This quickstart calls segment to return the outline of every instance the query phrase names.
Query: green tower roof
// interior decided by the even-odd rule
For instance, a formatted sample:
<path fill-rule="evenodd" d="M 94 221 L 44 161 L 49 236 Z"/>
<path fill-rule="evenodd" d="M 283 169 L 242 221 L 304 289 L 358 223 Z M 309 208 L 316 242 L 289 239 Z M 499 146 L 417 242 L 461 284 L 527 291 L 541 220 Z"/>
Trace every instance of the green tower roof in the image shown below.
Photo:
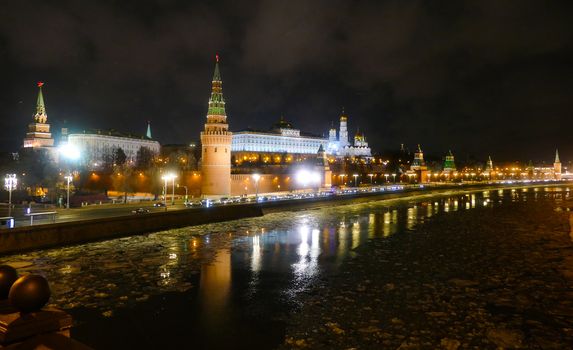
<path fill-rule="evenodd" d="M 36 113 L 34 117 L 35 122 L 45 123 L 47 120 L 46 110 L 43 97 L 42 88 L 44 84 L 43 82 L 38 82 L 37 85 L 39 89 L 37 100 Z"/>
<path fill-rule="evenodd" d="M 208 115 L 213 115 L 226 116 L 225 106 L 225 102 L 223 97 L 222 86 L 222 81 L 220 72 L 219 67 L 219 57 L 220 56 L 216 55 L 216 61 L 212 83 L 212 92 L 209 101 Z"/>
<path fill-rule="evenodd" d="M 150 120 L 149 122 L 148 120 L 147 125 L 146 137 L 150 139 L 152 138 L 150 123 Z"/>

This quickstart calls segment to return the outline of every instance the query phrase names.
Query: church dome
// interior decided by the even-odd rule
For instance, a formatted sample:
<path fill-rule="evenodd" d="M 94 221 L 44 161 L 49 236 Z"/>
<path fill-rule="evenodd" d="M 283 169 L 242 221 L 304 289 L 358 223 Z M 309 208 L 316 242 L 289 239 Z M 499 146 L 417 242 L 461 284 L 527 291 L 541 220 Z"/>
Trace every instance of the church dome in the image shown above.
<path fill-rule="evenodd" d="M 279 121 L 273 125 L 273 128 L 276 129 L 293 129 L 293 125 L 289 122 L 283 119 L 285 118 L 281 116 Z"/>

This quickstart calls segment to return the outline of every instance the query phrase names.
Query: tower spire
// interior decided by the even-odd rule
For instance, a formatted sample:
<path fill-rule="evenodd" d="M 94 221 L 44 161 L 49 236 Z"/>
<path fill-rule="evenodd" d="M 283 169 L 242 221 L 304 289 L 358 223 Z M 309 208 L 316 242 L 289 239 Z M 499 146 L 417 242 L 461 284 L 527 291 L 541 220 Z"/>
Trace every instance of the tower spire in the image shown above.
<path fill-rule="evenodd" d="M 216 58 L 215 67 L 212 82 L 212 90 L 211 95 L 209 100 L 208 117 L 212 116 L 223 117 L 223 122 L 226 118 L 225 103 L 223 96 L 222 87 L 222 80 L 219 68 L 219 56 L 217 53 Z"/>
<path fill-rule="evenodd" d="M 147 127 L 146 136 L 148 139 L 152 139 L 151 128 L 150 124 L 152 123 L 149 121 L 147 121 Z"/>
<path fill-rule="evenodd" d="M 559 155 L 558 150 L 559 149 L 556 149 L 555 158 L 554 164 L 555 163 L 560 163 Z"/>
<path fill-rule="evenodd" d="M 40 123 L 46 123 L 47 119 L 47 116 L 43 97 L 42 88 L 44 84 L 43 82 L 38 82 L 37 85 L 39 89 L 37 100 L 36 113 L 34 117 L 35 122 Z"/>

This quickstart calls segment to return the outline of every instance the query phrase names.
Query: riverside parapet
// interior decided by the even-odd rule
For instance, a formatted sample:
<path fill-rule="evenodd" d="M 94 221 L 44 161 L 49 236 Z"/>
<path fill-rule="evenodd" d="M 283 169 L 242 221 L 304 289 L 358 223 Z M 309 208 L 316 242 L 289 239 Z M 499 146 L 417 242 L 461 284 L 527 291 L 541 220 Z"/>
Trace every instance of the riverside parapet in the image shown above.
<path fill-rule="evenodd" d="M 0 231 L 0 254 L 7 254 L 30 250 L 75 244 L 140 234 L 182 227 L 254 217 L 263 215 L 261 207 L 255 204 L 190 209 L 126 216 L 58 223 L 34 226 L 18 227 L 13 229 Z"/>

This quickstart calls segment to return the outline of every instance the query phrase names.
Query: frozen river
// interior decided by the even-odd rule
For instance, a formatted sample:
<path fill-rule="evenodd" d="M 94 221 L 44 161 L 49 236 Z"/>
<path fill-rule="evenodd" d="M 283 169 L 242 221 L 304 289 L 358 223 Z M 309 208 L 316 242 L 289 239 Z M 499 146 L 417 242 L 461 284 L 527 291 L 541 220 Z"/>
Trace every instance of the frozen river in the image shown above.
<path fill-rule="evenodd" d="M 179 348 L 191 344 L 196 348 L 272 348 L 283 342 L 284 325 L 291 311 L 299 307 L 309 289 L 316 281 L 326 280 L 335 273 L 355 248 L 373 239 L 384 239 L 395 234 L 415 234 L 416 225 L 438 214 L 489 206 L 499 206 L 508 201 L 529 200 L 555 192 L 552 188 L 496 190 L 436 196 L 421 196 L 312 210 L 276 213 L 257 218 L 164 231 L 145 235 L 3 257 L 0 262 L 13 265 L 21 272 L 42 273 L 48 280 L 53 290 L 51 304 L 71 312 L 77 324 L 72 333 L 73 337 L 95 348 Z"/>

